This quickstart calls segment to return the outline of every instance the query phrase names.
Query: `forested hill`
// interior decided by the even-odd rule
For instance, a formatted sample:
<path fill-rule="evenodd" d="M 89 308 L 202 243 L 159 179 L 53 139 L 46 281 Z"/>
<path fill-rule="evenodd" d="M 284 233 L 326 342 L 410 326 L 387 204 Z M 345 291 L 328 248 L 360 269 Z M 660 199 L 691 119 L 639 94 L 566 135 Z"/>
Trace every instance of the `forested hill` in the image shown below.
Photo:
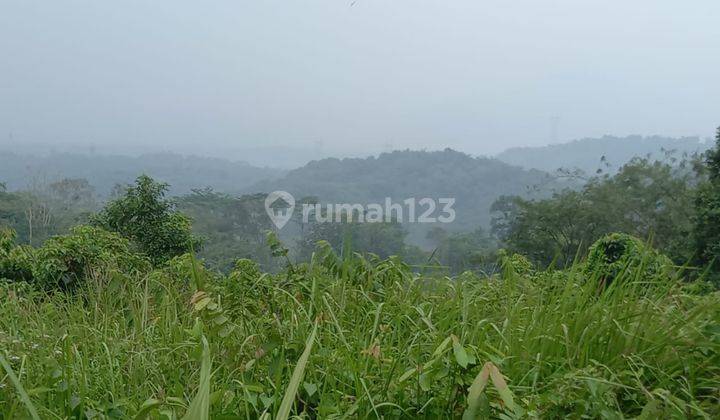
<path fill-rule="evenodd" d="M 567 143 L 536 147 L 529 147 L 511 148 L 497 155 L 498 159 L 511 164 L 529 168 L 552 172 L 559 168 L 574 169 L 580 169 L 589 174 L 593 174 L 599 169 L 608 172 L 614 172 L 634 157 L 644 157 L 648 155 L 657 160 L 663 160 L 666 151 L 675 151 L 674 156 L 678 158 L 682 158 L 683 153 L 691 154 L 695 152 L 707 150 L 713 142 L 703 142 L 697 137 L 672 138 L 657 136 L 633 136 L 621 137 L 605 136 L 600 138 L 588 138 L 577 140 Z"/>
<path fill-rule="evenodd" d="M 367 158 L 325 159 L 311 162 L 300 168 L 290 171 L 282 178 L 255 184 L 246 192 L 264 192 L 276 190 L 288 191 L 297 198 L 313 196 L 326 203 L 383 203 L 388 196 L 397 204 L 408 198 L 420 199 L 426 197 L 436 199 L 444 197 L 456 198 L 457 222 L 451 227 L 464 228 L 471 226 L 487 225 L 490 218 L 490 205 L 501 195 L 537 196 L 547 192 L 555 183 L 546 172 L 535 170 L 527 170 L 491 158 L 475 157 L 449 149 L 442 151 L 397 151 Z"/>
<path fill-rule="evenodd" d="M 23 190 L 69 178 L 83 178 L 88 180 L 100 197 L 106 197 L 116 184 L 132 183 L 137 176 L 144 173 L 160 181 L 170 183 L 172 194 L 185 194 L 196 188 L 202 188 L 210 186 L 219 191 L 236 192 L 260 180 L 282 175 L 283 172 L 275 169 L 255 167 L 243 162 L 236 162 L 220 159 L 164 153 L 142 155 L 137 157 L 114 155 L 105 155 L 54 153 L 41 156 L 23 155 L 0 151 L 0 180 L 11 190 Z"/>

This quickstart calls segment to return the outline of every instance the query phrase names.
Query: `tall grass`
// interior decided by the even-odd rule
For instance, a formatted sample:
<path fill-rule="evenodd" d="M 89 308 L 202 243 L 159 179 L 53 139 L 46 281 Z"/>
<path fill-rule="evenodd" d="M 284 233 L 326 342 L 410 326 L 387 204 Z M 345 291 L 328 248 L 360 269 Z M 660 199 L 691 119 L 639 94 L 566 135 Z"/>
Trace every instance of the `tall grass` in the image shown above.
<path fill-rule="evenodd" d="M 33 405 L 41 418 L 178 418 L 206 408 L 213 418 L 255 418 L 296 415 L 307 418 L 460 418 L 550 418 L 568 416 L 576 418 L 719 418 L 720 412 L 720 302 L 717 294 L 698 296 L 686 293 L 679 283 L 667 278 L 643 278 L 641 270 L 626 272 L 603 291 L 596 280 L 583 275 L 579 267 L 560 272 L 516 272 L 511 269 L 489 279 L 466 274 L 454 279 L 416 276 L 398 259 L 382 260 L 320 252 L 310 263 L 276 275 L 261 273 L 248 261 L 226 278 L 185 259 L 137 278 L 101 269 L 92 272 L 85 289 L 73 294 L 46 295 L 18 284 L 0 288 L 0 348 L 16 376 L 0 375 L 0 418 L 24 417 Z"/>

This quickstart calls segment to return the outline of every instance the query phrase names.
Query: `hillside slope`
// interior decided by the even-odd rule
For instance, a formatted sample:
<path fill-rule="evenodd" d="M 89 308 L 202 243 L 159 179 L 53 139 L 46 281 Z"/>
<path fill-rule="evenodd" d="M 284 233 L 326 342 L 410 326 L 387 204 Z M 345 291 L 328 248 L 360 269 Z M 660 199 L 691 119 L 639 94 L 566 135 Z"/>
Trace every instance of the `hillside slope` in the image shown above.
<path fill-rule="evenodd" d="M 610 172 L 614 172 L 625 163 L 637 156 L 644 157 L 648 155 L 658 160 L 663 160 L 666 151 L 675 151 L 674 156 L 679 158 L 684 153 L 690 154 L 707 149 L 712 143 L 702 141 L 697 137 L 672 138 L 657 136 L 644 137 L 640 136 L 615 137 L 611 136 L 605 136 L 601 138 L 585 138 L 567 143 L 536 147 L 529 147 L 511 148 L 497 155 L 498 159 L 504 162 L 530 169 L 536 169 L 551 172 L 559 168 L 580 169 L 589 174 L 593 174 L 599 169 Z M 604 155 L 605 161 L 601 161 Z"/>
<path fill-rule="evenodd" d="M 5 182 L 9 190 L 26 189 L 38 184 L 41 185 L 67 178 L 86 178 L 100 196 L 107 196 L 116 184 L 130 183 L 138 176 L 144 173 L 171 185 L 171 194 L 185 194 L 196 188 L 202 188 L 210 186 L 219 191 L 235 192 L 263 179 L 282 175 L 283 171 L 252 166 L 244 162 L 235 162 L 221 159 L 190 156 L 168 153 L 142 155 L 138 157 L 111 155 L 99 155 L 56 153 L 43 156 L 32 156 L 0 151 L 0 182 Z"/>
<path fill-rule="evenodd" d="M 400 203 L 409 198 L 420 199 L 426 197 L 434 199 L 447 197 L 456 199 L 457 220 L 448 229 L 486 226 L 490 219 L 490 205 L 501 195 L 513 195 L 531 196 L 546 193 L 551 185 L 556 185 L 544 171 L 526 170 L 491 158 L 475 157 L 449 149 L 442 151 L 398 151 L 382 154 L 376 157 L 344 159 L 325 159 L 311 162 L 303 167 L 291 171 L 281 178 L 255 184 L 246 192 L 267 192 L 277 190 L 289 191 L 296 199 L 307 196 L 313 196 L 325 203 L 384 203 L 387 196 L 395 203 Z"/>

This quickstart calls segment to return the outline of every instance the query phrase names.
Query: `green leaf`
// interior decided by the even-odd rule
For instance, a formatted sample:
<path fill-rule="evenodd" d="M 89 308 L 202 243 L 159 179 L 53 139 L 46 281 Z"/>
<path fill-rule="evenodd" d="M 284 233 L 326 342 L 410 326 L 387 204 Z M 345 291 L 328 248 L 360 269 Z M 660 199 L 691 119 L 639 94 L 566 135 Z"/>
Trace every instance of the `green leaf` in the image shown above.
<path fill-rule="evenodd" d="M 133 419 L 136 420 L 142 420 L 146 419 L 153 410 L 159 408 L 163 403 L 156 399 L 151 398 L 145 401 L 142 405 L 140 409 Z"/>
<path fill-rule="evenodd" d="M 483 392 L 489 381 L 489 369 L 487 368 L 490 363 L 486 363 L 486 364 L 476 377 L 468 390 L 467 402 L 468 406 L 463 414 L 462 420 L 473 420 L 479 418 L 479 413 L 482 402 Z"/>
<path fill-rule="evenodd" d="M 228 317 L 224 315 L 221 315 L 214 318 L 213 318 L 212 322 L 216 325 L 221 325 L 227 322 L 229 319 Z"/>
<path fill-rule="evenodd" d="M 291 410 L 297 394 L 298 389 L 303 378 L 314 343 L 317 332 L 318 325 L 316 321 L 311 334 L 307 341 L 305 349 L 300 358 L 294 370 L 289 384 L 287 388 L 279 410 L 275 420 L 286 420 L 289 418 Z"/>
<path fill-rule="evenodd" d="M 206 338 L 203 335 L 202 340 L 203 349 L 200 376 L 200 381 L 197 393 L 185 415 L 181 420 L 209 420 L 210 395 L 211 381 L 211 362 L 209 345 Z"/>
<path fill-rule="evenodd" d="M 434 352 L 432 356 L 435 358 L 443 353 L 444 353 L 447 348 L 447 347 L 451 341 L 452 337 L 447 337 L 438 347 Z"/>
<path fill-rule="evenodd" d="M 409 369 L 398 378 L 398 382 L 403 382 L 417 372 L 417 368 L 412 368 L 410 369 Z"/>
<path fill-rule="evenodd" d="M 317 391 L 318 390 L 318 386 L 316 384 L 312 383 L 305 382 L 304 381 L 303 386 L 308 396 L 312 397 Z"/>
<path fill-rule="evenodd" d="M 212 300 L 210 297 L 205 297 L 195 304 L 194 307 L 195 311 L 200 311 L 206 307 Z"/>
<path fill-rule="evenodd" d="M 483 393 L 489 381 L 492 380 L 493 384 L 501 398 L 507 410 L 517 416 L 521 415 L 522 411 L 514 402 L 514 396 L 512 392 L 509 388 L 503 376 L 495 365 L 488 361 L 476 377 L 468 391 L 468 398 L 467 396 L 468 406 L 463 415 L 463 420 L 469 420 L 482 418 L 479 413 L 484 397 Z"/>
<path fill-rule="evenodd" d="M 219 336 L 223 338 L 225 338 L 231 334 L 234 330 L 234 326 L 229 324 L 224 326 L 223 327 L 218 333 Z"/>
<path fill-rule="evenodd" d="M 17 377 L 14 373 L 10 365 L 2 354 L 0 352 L 0 366 L 2 366 L 11 382 L 15 388 L 20 398 L 33 420 L 40 420 L 36 409 L 32 403 L 29 397 L 24 388 Z"/>
<path fill-rule="evenodd" d="M 434 381 L 434 373 L 436 372 L 431 371 L 427 371 L 423 373 L 422 373 L 419 378 L 419 384 L 422 390 L 426 392 L 428 392 L 431 388 Z"/>
<path fill-rule="evenodd" d="M 458 364 L 463 368 L 467 368 L 467 366 L 473 362 L 462 345 L 459 341 L 458 336 L 452 335 L 453 346 L 453 350 L 455 358 Z"/>

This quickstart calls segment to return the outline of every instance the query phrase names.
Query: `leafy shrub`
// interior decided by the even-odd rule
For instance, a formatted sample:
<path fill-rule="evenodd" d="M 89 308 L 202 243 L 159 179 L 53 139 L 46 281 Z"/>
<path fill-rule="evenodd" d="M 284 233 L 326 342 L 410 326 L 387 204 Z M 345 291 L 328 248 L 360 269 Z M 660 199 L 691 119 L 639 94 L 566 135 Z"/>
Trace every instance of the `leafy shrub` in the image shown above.
<path fill-rule="evenodd" d="M 515 253 L 509 254 L 506 250 L 502 249 L 498 251 L 501 266 L 505 271 L 509 271 L 515 274 L 522 275 L 528 275 L 532 273 L 535 268 L 532 262 L 526 257 L 520 254 Z"/>
<path fill-rule="evenodd" d="M 0 228 L 0 255 L 4 254 L 10 251 L 15 245 L 16 233 L 14 230 L 7 228 Z"/>
<path fill-rule="evenodd" d="M 15 282 L 28 281 L 32 281 L 32 270 L 34 258 L 34 248 L 27 246 L 20 246 L 12 249 L 6 254 L 0 256 L 0 278 L 8 279 Z"/>
<path fill-rule="evenodd" d="M 191 253 L 187 253 L 172 258 L 168 261 L 159 269 L 152 272 L 151 276 L 164 278 L 164 283 L 178 285 L 178 289 L 189 290 L 192 286 L 199 289 L 203 289 L 208 283 L 213 284 L 218 282 L 219 274 L 211 271 Z"/>
<path fill-rule="evenodd" d="M 0 229 L 0 279 L 5 279 L 13 282 L 30 281 L 32 277 L 33 248 L 25 246 L 15 246 L 16 233 L 11 229 Z"/>
<path fill-rule="evenodd" d="M 22 372 L 22 385 L 31 390 L 30 399 L 41 411 L 41 418 L 182 418 L 195 418 L 185 398 L 211 386 L 213 404 L 208 404 L 209 418 L 275 418 L 284 395 L 294 396 L 291 414 L 299 418 L 333 418 L 348 413 L 357 418 L 475 418 L 720 418 L 717 385 L 720 375 L 720 302 L 717 295 L 690 295 L 675 287 L 666 294 L 634 294 L 634 284 L 617 281 L 617 291 L 595 300 L 596 286 L 581 279 L 579 267 L 560 271 L 534 271 L 526 282 L 521 274 L 516 281 L 499 281 L 466 273 L 460 282 L 451 277 L 409 275 L 399 261 L 327 254 L 304 266 L 302 279 L 278 284 L 287 275 L 262 273 L 253 261 L 239 260 L 224 291 L 208 280 L 207 288 L 194 290 L 190 278 L 204 269 L 188 255 L 175 258 L 156 271 L 167 283 L 146 276 L 147 282 L 115 284 L 116 273 L 100 273 L 108 278 L 89 284 L 83 299 L 66 299 L 63 295 L 33 300 L 33 291 L 19 293 L 21 284 L 0 285 L 0 352 L 17 372 Z M 0 419 L 22 417 L 22 401 L 12 383 L 0 381 Z M 210 385 L 202 379 L 202 373 L 207 348 L 212 360 Z M 305 369 L 298 386 L 294 372 L 300 364 Z M 308 357 L 301 356 L 308 342 L 315 342 Z M 190 287 L 175 278 L 184 278 Z"/>
<path fill-rule="evenodd" d="M 234 269 L 227 278 L 227 290 L 231 293 L 236 292 L 240 292 L 244 289 L 252 289 L 262 274 L 258 263 L 249 259 L 240 259 L 236 261 Z"/>
<path fill-rule="evenodd" d="M 32 271 L 34 281 L 42 287 L 48 289 L 58 289 L 66 290 L 76 287 L 84 281 L 92 270 L 105 268 L 116 269 L 127 274 L 138 273 L 149 269 L 149 263 L 145 258 L 132 251 L 129 241 L 116 234 L 97 228 L 89 226 L 77 226 L 70 235 L 57 236 L 50 239 L 40 248 L 36 252 L 36 262 Z"/>
<path fill-rule="evenodd" d="M 236 316 L 240 316 L 244 311 L 256 309 L 250 308 L 247 302 L 259 302 L 268 297 L 267 286 L 272 285 L 267 282 L 260 283 L 258 279 L 263 275 L 258 264 L 254 261 L 249 259 L 240 259 L 236 261 L 234 270 L 221 282 L 222 289 L 229 312 Z"/>
<path fill-rule="evenodd" d="M 715 281 L 720 283 L 720 126 L 717 132 L 715 148 L 706 153 L 704 165 L 701 170 L 707 173 L 708 179 L 698 187 L 695 200 L 694 237 L 697 262 L 702 265 L 708 265 L 711 270 L 711 276 Z"/>
<path fill-rule="evenodd" d="M 622 233 L 612 233 L 601 238 L 590 247 L 588 257 L 584 269 L 585 275 L 596 276 L 607 286 L 622 273 L 631 271 L 642 270 L 645 278 L 653 278 L 660 274 L 667 273 L 672 266 L 672 261 L 667 257 L 659 253 L 634 236 Z"/>
<path fill-rule="evenodd" d="M 175 204 L 165 198 L 165 194 L 168 188 L 167 184 L 155 182 L 152 178 L 143 175 L 136 180 L 135 186 L 127 188 L 123 196 L 111 202 L 97 215 L 93 219 L 93 224 L 108 231 L 115 232 L 130 240 L 140 251 L 148 256 L 156 264 L 161 264 L 174 257 L 187 253 L 200 246 L 200 240 L 191 234 L 191 224 L 189 218 L 175 209 Z"/>

